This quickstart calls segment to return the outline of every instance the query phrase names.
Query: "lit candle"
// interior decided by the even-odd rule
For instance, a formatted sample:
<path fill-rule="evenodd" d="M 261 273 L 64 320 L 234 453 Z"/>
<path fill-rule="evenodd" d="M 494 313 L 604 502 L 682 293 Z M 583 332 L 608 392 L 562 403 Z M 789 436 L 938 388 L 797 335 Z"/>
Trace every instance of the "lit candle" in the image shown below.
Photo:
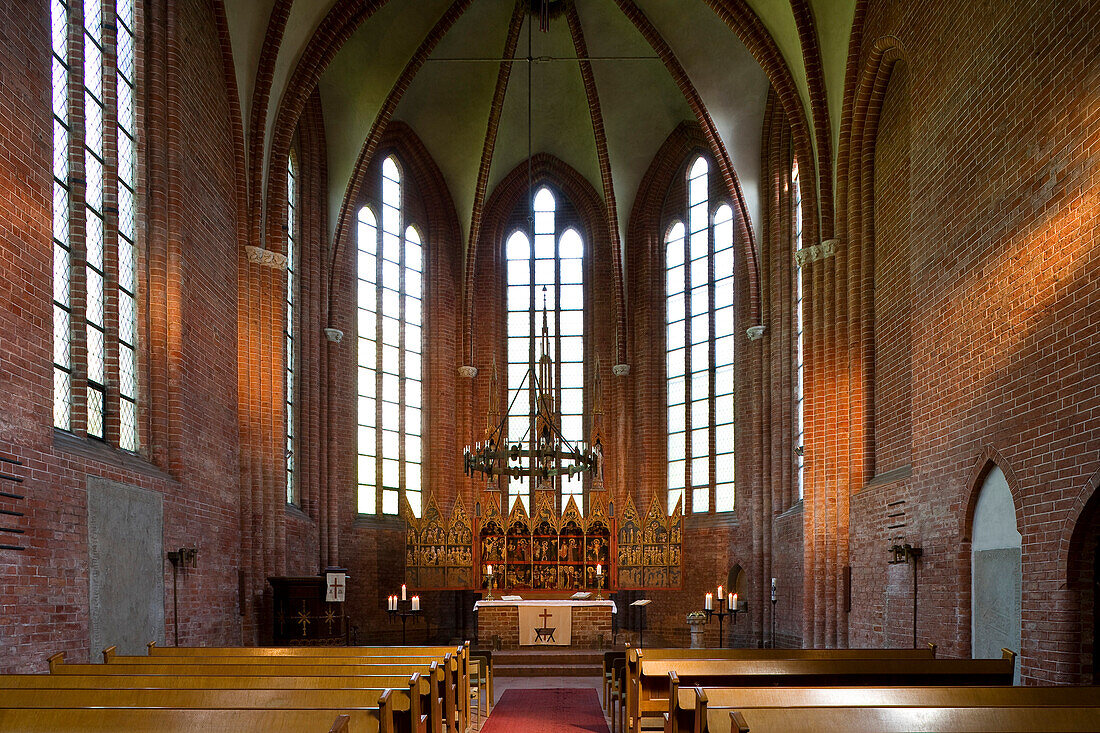
<path fill-rule="evenodd" d="M 391 595 L 387 597 L 387 611 L 394 611 L 394 596 Z"/>
<path fill-rule="evenodd" d="M 487 567 L 487 575 L 491 577 L 493 574 L 493 568 L 492 564 L 488 564 Z"/>
<path fill-rule="evenodd" d="M 596 569 L 596 575 L 598 576 L 602 576 L 602 564 L 597 564 Z"/>
<path fill-rule="evenodd" d="M 705 610 L 713 610 L 713 594 L 709 592 L 705 594 Z"/>
<path fill-rule="evenodd" d="M 738 611 L 738 593 L 733 593 L 730 598 L 730 611 Z"/>
<path fill-rule="evenodd" d="M 401 593 L 400 600 L 402 601 L 406 601 L 407 599 L 406 585 L 402 583 L 401 589 Z"/>
<path fill-rule="evenodd" d="M 717 589 L 717 600 L 720 602 L 725 599 L 723 585 L 719 585 Z"/>
<path fill-rule="evenodd" d="M 412 611 L 420 611 L 420 601 L 419 596 L 414 595 L 412 598 Z"/>

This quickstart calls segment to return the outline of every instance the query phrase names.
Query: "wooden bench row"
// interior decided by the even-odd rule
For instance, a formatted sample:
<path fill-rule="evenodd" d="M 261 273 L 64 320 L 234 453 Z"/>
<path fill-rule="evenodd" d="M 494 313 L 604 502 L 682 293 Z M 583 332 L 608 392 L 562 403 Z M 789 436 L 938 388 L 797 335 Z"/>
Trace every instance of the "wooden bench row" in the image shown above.
<path fill-rule="evenodd" d="M 755 730 L 766 723 L 766 719 L 755 714 L 758 709 L 796 709 L 810 712 L 804 717 L 822 724 L 817 711 L 836 708 L 849 714 L 851 710 L 873 708 L 924 709 L 1073 708 L 1088 712 L 1083 716 L 1092 720 L 1093 729 L 1100 727 L 1100 691 L 1094 687 L 887 687 L 785 688 L 762 687 L 750 688 L 680 688 L 673 679 L 673 695 L 665 726 L 666 733 L 714 733 L 740 730 L 740 725 L 751 720 Z M 904 718 L 910 730 L 923 730 L 919 721 L 927 715 L 915 714 Z M 865 717 L 869 724 L 878 725 L 891 718 L 873 714 Z M 739 713 L 741 717 L 735 728 L 730 713 Z M 1020 719 L 1034 726 L 1025 712 Z M 1043 724 L 1033 730 L 1051 730 Z M 862 716 L 853 716 L 852 721 L 860 720 Z"/>
<path fill-rule="evenodd" d="M 674 655 L 681 650 L 633 650 L 628 653 L 627 708 L 628 729 L 640 733 L 647 720 L 658 724 L 669 710 L 671 685 L 675 677 L 683 687 L 759 687 L 893 685 L 1011 685 L 1016 655 L 1006 650 L 1001 660 L 978 660 L 934 659 L 934 650 L 811 650 L 728 650 L 721 658 L 701 659 L 696 654 L 722 650 L 697 650 L 685 659 Z"/>
<path fill-rule="evenodd" d="M 193 730 L 195 724 L 218 729 L 257 730 L 333 730 L 393 733 L 464 733 L 469 723 L 468 647 L 340 649 L 340 655 L 294 649 L 278 654 L 211 655 L 220 659 L 212 664 L 201 652 L 189 661 L 183 653 L 168 663 L 155 657 L 121 657 L 112 649 L 105 650 L 103 665 L 67 664 L 62 653 L 50 658 L 50 675 L 0 675 L 0 688 L 4 688 L 0 729 L 53 730 Z M 284 714 L 272 720 L 272 709 Z"/>

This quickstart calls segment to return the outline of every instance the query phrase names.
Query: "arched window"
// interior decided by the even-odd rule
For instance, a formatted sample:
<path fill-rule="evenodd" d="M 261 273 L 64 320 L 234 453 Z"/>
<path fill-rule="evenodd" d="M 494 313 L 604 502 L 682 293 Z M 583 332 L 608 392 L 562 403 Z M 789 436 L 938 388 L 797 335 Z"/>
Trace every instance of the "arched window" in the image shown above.
<path fill-rule="evenodd" d="M 698 156 L 687 171 L 687 199 L 675 207 L 680 213 L 667 228 L 665 236 L 666 280 L 667 418 L 668 462 L 667 483 L 669 513 L 673 512 L 677 501 L 685 501 L 684 510 L 695 513 L 731 511 L 734 507 L 734 403 L 733 214 L 730 205 L 713 199 L 710 191 L 709 166 L 706 157 Z M 684 498 L 690 488 L 690 509 Z"/>
<path fill-rule="evenodd" d="M 287 251 L 286 308 L 285 337 L 285 395 L 287 504 L 299 504 L 298 488 L 295 480 L 296 450 L 295 422 L 297 415 L 295 408 L 295 383 L 296 361 L 295 336 L 296 329 L 295 310 L 297 295 L 297 283 L 296 279 L 298 226 L 297 215 L 297 180 L 293 154 L 288 156 L 287 175 Z"/>
<path fill-rule="evenodd" d="M 802 269 L 796 257 L 794 269 L 794 297 L 795 351 L 794 418 L 794 437 L 796 480 L 799 500 L 803 498 L 804 492 L 804 418 L 805 412 L 804 389 L 804 309 Z M 793 248 L 796 253 L 803 248 L 802 230 L 803 220 L 798 161 L 795 159 L 792 164 L 790 183 L 793 213 Z"/>
<path fill-rule="evenodd" d="M 534 194 L 534 244 L 525 230 L 514 230 L 505 243 L 507 267 L 508 355 L 507 387 L 509 398 L 523 384 L 527 398 L 520 397 L 510 403 L 508 418 L 508 442 L 533 442 L 533 431 L 530 421 L 536 397 L 532 380 L 523 381 L 527 372 L 541 357 L 544 310 L 550 357 L 555 361 L 554 388 L 562 435 L 569 442 L 578 444 L 584 437 L 583 416 L 584 400 L 584 267 L 585 245 L 580 232 L 561 215 L 564 202 L 545 185 Z M 529 477 L 508 481 L 509 509 L 519 500 L 529 512 L 533 488 Z M 584 512 L 583 482 L 578 478 L 570 480 L 557 478 L 562 508 L 573 496 L 579 509 Z"/>
<path fill-rule="evenodd" d="M 392 155 L 383 161 L 381 176 L 381 227 L 373 210 L 365 205 L 358 215 L 358 426 L 358 511 L 362 514 L 398 514 L 402 494 L 418 517 L 421 511 L 422 417 L 422 303 L 423 241 L 417 229 L 407 220 L 400 167 Z"/>
<path fill-rule="evenodd" d="M 80 5 L 51 0 L 53 149 L 54 335 L 54 426 L 66 430 L 82 428 L 89 437 L 111 442 L 130 452 L 139 448 L 137 343 L 135 174 L 136 146 L 135 81 L 136 62 L 135 9 L 133 0 L 90 0 Z M 85 263 L 79 277 L 72 271 L 74 258 Z M 72 348 L 77 333 L 85 349 Z M 74 363 L 74 353 L 83 353 L 84 363 Z M 83 176 L 74 176 L 72 170 L 83 170 Z"/>

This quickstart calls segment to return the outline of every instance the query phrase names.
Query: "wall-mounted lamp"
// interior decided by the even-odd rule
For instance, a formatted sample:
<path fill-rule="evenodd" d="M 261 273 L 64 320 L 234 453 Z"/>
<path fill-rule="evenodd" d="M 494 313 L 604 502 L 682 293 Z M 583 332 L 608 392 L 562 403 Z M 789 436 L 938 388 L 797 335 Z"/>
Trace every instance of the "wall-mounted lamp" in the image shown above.
<path fill-rule="evenodd" d="M 186 567 L 197 568 L 197 548 L 181 548 L 177 550 L 168 552 L 167 557 L 173 567 L 173 621 L 175 645 L 179 647 L 178 588 L 177 577 L 181 568 L 186 569 Z"/>
<path fill-rule="evenodd" d="M 174 567 L 181 567 L 185 568 L 189 566 L 193 568 L 197 568 L 197 548 L 181 548 L 177 550 L 168 552 L 167 557 Z"/>
<path fill-rule="evenodd" d="M 890 556 L 889 564 L 902 564 L 918 559 L 922 556 L 922 549 L 918 547 L 914 547 L 909 544 L 900 545 L 895 543 L 889 548 Z"/>

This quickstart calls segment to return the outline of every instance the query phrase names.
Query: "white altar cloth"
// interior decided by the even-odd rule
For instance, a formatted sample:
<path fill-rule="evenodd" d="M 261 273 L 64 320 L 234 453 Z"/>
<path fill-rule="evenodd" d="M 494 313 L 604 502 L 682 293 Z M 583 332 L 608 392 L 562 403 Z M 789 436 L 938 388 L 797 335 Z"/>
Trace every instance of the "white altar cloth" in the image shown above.
<path fill-rule="evenodd" d="M 551 606 L 568 606 L 589 607 L 593 606 L 604 607 L 610 607 L 612 613 L 617 613 L 617 608 L 615 602 L 610 600 L 584 600 L 562 599 L 526 599 L 518 601 L 506 601 L 498 600 L 479 600 L 475 602 L 474 607 L 475 613 L 479 608 L 488 607 Z"/>

